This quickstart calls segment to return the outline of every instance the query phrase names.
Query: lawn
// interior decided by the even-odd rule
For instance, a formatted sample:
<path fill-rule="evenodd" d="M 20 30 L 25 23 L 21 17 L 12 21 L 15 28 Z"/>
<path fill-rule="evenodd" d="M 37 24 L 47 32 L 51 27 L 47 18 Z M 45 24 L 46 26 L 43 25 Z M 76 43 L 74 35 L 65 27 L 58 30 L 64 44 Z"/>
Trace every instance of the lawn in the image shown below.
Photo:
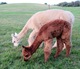
<path fill-rule="evenodd" d="M 80 20 L 80 7 L 63 7 L 51 6 L 51 9 L 62 9 L 70 11 L 74 14 L 75 18 L 75 22 L 73 26 L 72 43 L 72 47 L 70 56 L 68 57 L 69 58 L 65 57 L 65 50 L 61 52 L 60 56 L 58 58 L 54 59 L 53 56 L 55 54 L 55 50 L 56 49 L 52 50 L 52 52 L 48 61 L 46 62 L 48 63 L 44 63 L 44 59 L 43 48 L 40 48 L 36 51 L 28 62 L 24 62 L 22 56 L 21 52 L 22 48 L 21 45 L 28 45 L 28 44 L 27 40 L 31 30 L 29 32 L 22 40 L 21 44 L 17 47 L 15 48 L 11 42 L 11 34 L 16 32 L 19 33 L 20 31 L 26 23 L 29 18 L 35 13 L 39 11 L 47 10 L 48 8 L 48 6 L 40 4 L 29 4 L 23 3 L 25 4 L 12 4 L 0 5 L 0 69 L 80 69 L 80 46 L 79 48 L 80 44 L 80 22 L 79 24 Z"/>

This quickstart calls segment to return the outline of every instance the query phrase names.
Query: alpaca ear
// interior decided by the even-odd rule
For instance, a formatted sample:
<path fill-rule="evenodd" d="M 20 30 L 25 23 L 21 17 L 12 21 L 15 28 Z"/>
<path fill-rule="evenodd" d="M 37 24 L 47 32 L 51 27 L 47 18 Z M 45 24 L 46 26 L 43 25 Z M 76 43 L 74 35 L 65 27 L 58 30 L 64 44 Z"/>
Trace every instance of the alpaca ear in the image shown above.
<path fill-rule="evenodd" d="M 15 31 L 15 36 L 17 36 L 18 35 Z"/>

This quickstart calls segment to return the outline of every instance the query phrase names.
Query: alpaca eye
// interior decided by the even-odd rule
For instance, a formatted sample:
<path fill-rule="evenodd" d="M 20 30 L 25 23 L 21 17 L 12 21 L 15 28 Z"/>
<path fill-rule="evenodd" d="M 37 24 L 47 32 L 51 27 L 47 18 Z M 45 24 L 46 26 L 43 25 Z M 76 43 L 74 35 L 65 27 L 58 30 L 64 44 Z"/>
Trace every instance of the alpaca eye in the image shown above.
<path fill-rule="evenodd" d="M 14 42 L 15 44 L 15 41 Z"/>

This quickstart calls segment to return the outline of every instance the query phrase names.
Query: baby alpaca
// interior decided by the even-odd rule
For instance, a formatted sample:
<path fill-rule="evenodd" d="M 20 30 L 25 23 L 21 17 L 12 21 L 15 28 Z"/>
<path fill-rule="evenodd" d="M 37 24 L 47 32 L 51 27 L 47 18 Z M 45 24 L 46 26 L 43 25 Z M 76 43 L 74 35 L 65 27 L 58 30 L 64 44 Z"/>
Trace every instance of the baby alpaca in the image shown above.
<path fill-rule="evenodd" d="M 61 52 L 64 45 L 62 44 L 64 43 L 66 47 L 66 56 L 69 56 L 70 52 L 71 44 L 71 24 L 68 22 L 63 20 L 57 19 L 57 20 L 49 22 L 43 26 L 41 28 L 38 33 L 37 37 L 36 38 L 32 44 L 31 46 L 21 46 L 23 47 L 22 52 L 23 56 L 25 61 L 29 60 L 32 55 L 38 48 L 40 44 L 44 41 L 45 45 L 44 50 L 44 55 L 45 63 L 47 61 L 51 53 L 52 45 L 52 39 L 56 37 L 57 41 L 57 49 L 56 53 L 54 57 L 56 58 L 60 53 Z"/>

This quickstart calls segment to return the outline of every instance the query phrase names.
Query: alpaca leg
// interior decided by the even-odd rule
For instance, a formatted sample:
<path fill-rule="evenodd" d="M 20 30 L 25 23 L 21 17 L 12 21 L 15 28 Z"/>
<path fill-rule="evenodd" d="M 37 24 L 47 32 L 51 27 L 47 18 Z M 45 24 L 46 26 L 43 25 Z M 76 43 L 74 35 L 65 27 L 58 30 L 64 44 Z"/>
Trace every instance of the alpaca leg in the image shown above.
<path fill-rule="evenodd" d="M 52 48 L 57 48 L 57 40 L 54 45 L 53 44 Z M 66 49 L 65 43 L 64 46 L 62 50 Z"/>
<path fill-rule="evenodd" d="M 47 61 L 51 53 L 52 45 L 52 39 L 50 39 L 44 42 L 45 45 L 44 50 L 44 55 L 45 63 Z"/>
<path fill-rule="evenodd" d="M 37 35 L 38 32 L 34 30 L 33 30 L 30 35 L 28 39 L 29 46 L 31 46 L 31 45 L 35 39 Z M 43 43 L 40 43 L 42 44 L 38 47 L 42 47 Z"/>
<path fill-rule="evenodd" d="M 66 49 L 65 43 L 64 42 L 64 46 L 62 50 Z"/>
<path fill-rule="evenodd" d="M 42 42 L 39 47 L 42 48 L 42 47 L 44 43 Z"/>
<path fill-rule="evenodd" d="M 55 56 L 54 55 L 55 58 L 58 57 L 58 56 L 62 50 L 64 46 L 63 43 L 62 39 L 61 38 L 60 36 L 58 39 L 57 37 L 57 50 Z"/>
<path fill-rule="evenodd" d="M 69 28 L 64 28 L 64 30 L 62 34 L 62 37 L 61 37 L 63 40 L 65 44 L 66 48 L 66 56 L 69 56 L 71 48 L 71 43 L 72 45 L 71 40 L 71 27 L 67 27 Z"/>
<path fill-rule="evenodd" d="M 56 48 L 57 46 L 57 40 L 54 45 L 53 44 L 52 48 Z"/>
<path fill-rule="evenodd" d="M 70 39 L 66 39 L 64 40 L 66 47 L 66 57 L 68 57 L 70 53 L 71 48 L 71 44 Z"/>
<path fill-rule="evenodd" d="M 36 36 L 38 32 L 37 32 L 34 30 L 33 30 L 30 35 L 28 39 L 29 46 L 31 46 L 31 45 L 36 37 Z"/>

